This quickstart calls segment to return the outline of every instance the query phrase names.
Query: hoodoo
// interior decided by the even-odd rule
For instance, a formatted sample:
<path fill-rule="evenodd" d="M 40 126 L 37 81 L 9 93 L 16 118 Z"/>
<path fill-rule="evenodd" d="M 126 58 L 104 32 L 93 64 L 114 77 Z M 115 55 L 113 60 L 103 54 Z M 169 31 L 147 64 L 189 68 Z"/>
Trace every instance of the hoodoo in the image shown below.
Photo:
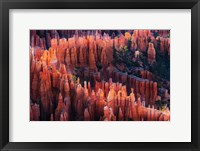
<path fill-rule="evenodd" d="M 169 121 L 170 119 L 170 30 L 75 30 L 30 30 L 30 37 L 30 120 L 33 121 Z"/>

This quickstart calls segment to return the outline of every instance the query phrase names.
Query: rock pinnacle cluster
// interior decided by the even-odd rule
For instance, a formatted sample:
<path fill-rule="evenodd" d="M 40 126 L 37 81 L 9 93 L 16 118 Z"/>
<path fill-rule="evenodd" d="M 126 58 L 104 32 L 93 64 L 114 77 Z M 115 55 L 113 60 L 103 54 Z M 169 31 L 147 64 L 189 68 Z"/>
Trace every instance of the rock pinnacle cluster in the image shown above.
<path fill-rule="evenodd" d="M 31 30 L 30 35 L 30 121 L 170 121 L 170 30 Z"/>

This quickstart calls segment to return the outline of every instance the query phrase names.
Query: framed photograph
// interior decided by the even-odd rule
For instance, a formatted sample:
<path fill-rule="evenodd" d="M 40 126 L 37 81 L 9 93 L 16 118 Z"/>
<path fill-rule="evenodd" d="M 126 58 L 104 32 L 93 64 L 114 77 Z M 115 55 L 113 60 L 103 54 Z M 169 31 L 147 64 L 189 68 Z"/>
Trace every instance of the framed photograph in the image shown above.
<path fill-rule="evenodd" d="M 0 72 L 1 94 L 0 105 L 1 137 L 0 144 L 1 150 L 108 150 L 112 149 L 119 150 L 192 150 L 196 151 L 200 149 L 199 111 L 200 107 L 198 91 L 199 87 L 199 43 L 200 29 L 199 18 L 200 2 L 196 0 L 177 0 L 173 1 L 165 0 L 160 1 L 132 0 L 123 1 L 119 0 L 98 1 L 42 0 L 1 0 L 0 5 L 0 30 L 1 35 L 0 42 Z"/>

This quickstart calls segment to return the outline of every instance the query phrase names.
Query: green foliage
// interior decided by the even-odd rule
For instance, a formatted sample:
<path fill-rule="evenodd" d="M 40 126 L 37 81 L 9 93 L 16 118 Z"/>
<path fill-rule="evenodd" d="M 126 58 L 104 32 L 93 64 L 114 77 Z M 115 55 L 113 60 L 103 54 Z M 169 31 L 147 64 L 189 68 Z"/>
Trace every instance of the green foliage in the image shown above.
<path fill-rule="evenodd" d="M 166 51 L 165 50 L 166 54 L 164 54 L 160 53 L 160 39 L 158 39 L 158 42 L 156 50 L 156 62 L 152 64 L 149 64 L 147 58 L 147 52 L 142 52 L 142 53 L 137 61 L 133 61 L 134 55 L 134 51 L 130 50 L 128 45 L 124 47 L 123 46 L 120 50 L 116 50 L 113 46 L 113 59 L 112 64 L 116 66 L 117 64 L 119 65 L 124 64 L 127 68 L 132 67 L 142 67 L 146 70 L 148 70 L 154 74 L 157 77 L 168 80 L 170 79 L 170 58 Z M 127 42 L 131 44 L 131 41 Z M 124 72 L 126 71 L 121 71 Z M 141 61 L 141 65 L 140 63 Z"/>
<path fill-rule="evenodd" d="M 123 50 L 124 52 L 128 51 L 128 47 L 126 46 L 124 46 Z"/>
<path fill-rule="evenodd" d="M 165 111 L 167 107 L 167 104 L 162 104 L 161 109 L 163 111 Z"/>
<path fill-rule="evenodd" d="M 148 43 L 151 42 L 151 38 L 149 36 L 148 39 Z"/>
<path fill-rule="evenodd" d="M 137 62 L 133 62 L 133 60 L 132 60 L 134 56 L 134 52 L 132 50 L 128 49 L 128 47 L 126 46 L 122 48 L 118 51 L 114 48 L 113 51 L 113 62 L 112 62 L 114 65 L 119 64 L 123 64 L 127 67 L 131 67 L 134 66 L 139 67 L 139 63 Z"/>
<path fill-rule="evenodd" d="M 113 59 L 112 63 L 115 64 L 118 57 L 117 55 L 117 51 L 113 46 Z"/>
<path fill-rule="evenodd" d="M 132 42 L 130 38 L 127 43 L 127 49 L 131 50 L 129 49 L 131 49 L 131 44 Z"/>
<path fill-rule="evenodd" d="M 96 66 L 99 72 L 102 68 L 102 64 L 99 62 L 97 62 Z"/>
<path fill-rule="evenodd" d="M 159 51 L 158 54 L 156 57 L 156 62 L 153 66 L 151 70 L 151 72 L 160 77 L 164 79 L 170 80 L 170 59 L 167 53 L 163 55 L 164 54 L 159 54 Z"/>
<path fill-rule="evenodd" d="M 77 77 L 74 75 L 72 75 L 72 79 L 74 82 L 75 84 L 77 80 Z"/>
<path fill-rule="evenodd" d="M 166 38 L 170 38 L 170 34 L 167 34 Z"/>
<path fill-rule="evenodd" d="M 160 38 L 159 38 L 157 43 L 156 54 L 156 63 L 154 64 L 150 67 L 150 71 L 157 76 L 158 76 L 164 79 L 170 80 L 170 58 L 167 51 L 165 51 L 165 54 L 162 54 L 160 51 Z"/>
<path fill-rule="evenodd" d="M 161 100 L 157 101 L 156 100 L 155 104 L 158 108 L 162 108 L 162 104 Z"/>

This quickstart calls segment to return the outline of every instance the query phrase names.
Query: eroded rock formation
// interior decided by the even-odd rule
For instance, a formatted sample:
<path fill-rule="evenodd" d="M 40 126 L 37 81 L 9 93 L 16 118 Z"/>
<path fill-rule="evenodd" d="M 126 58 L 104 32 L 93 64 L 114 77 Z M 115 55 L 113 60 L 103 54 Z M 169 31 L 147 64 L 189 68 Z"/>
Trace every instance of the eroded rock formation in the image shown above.
<path fill-rule="evenodd" d="M 170 101 L 170 97 L 169 80 L 165 80 L 162 75 L 149 68 L 155 68 L 161 63 L 157 61 L 156 55 L 167 57 L 164 62 L 168 62 L 170 52 L 170 40 L 168 31 L 161 32 L 148 30 L 120 31 L 116 31 L 112 33 L 105 31 L 93 31 L 85 33 L 84 31 L 63 31 L 43 31 L 39 32 L 31 31 L 30 44 L 30 89 L 31 93 L 30 121 L 44 120 L 59 121 L 79 120 L 90 121 L 126 121 L 130 120 L 139 121 L 166 121 L 170 120 L 170 110 L 169 106 L 158 106 L 156 102 L 160 101 L 165 103 Z"/>

